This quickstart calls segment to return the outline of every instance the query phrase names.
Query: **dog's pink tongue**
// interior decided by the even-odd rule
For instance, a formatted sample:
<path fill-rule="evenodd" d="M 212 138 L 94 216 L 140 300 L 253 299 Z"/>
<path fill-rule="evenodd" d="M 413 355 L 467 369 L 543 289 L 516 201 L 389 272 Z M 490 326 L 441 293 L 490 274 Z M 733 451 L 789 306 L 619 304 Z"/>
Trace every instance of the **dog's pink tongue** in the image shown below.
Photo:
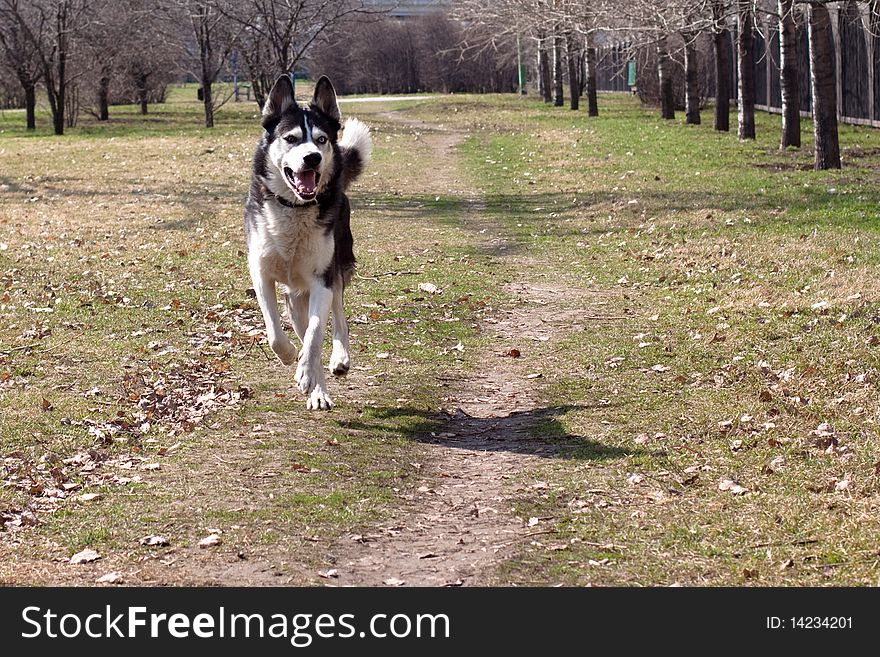
<path fill-rule="evenodd" d="M 303 192 L 311 194 L 315 191 L 315 170 L 305 170 L 295 175 L 297 185 Z"/>

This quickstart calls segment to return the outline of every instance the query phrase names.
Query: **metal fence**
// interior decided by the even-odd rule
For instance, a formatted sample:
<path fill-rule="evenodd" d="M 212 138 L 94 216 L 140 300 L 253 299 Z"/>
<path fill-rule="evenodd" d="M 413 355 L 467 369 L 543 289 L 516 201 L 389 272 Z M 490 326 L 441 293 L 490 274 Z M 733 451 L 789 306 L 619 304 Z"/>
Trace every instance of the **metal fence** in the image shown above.
<path fill-rule="evenodd" d="M 851 0 L 830 8 L 836 57 L 836 78 L 839 119 L 844 122 L 880 127 L 880 20 L 871 13 L 869 3 Z M 761 22 L 754 39 L 756 99 L 756 107 L 769 112 L 781 112 L 780 59 L 779 49 L 780 41 L 778 27 L 774 22 Z M 632 49 L 624 45 L 609 45 L 597 49 L 597 79 L 599 91 L 628 91 L 633 88 L 627 83 L 627 62 L 637 59 L 644 67 L 649 58 L 634 56 Z M 806 25 L 798 25 L 798 58 L 800 78 L 800 109 L 805 116 L 811 116 L 811 93 L 808 31 Z M 735 32 L 731 29 L 730 52 L 733 71 L 732 100 L 737 100 L 737 54 L 734 46 Z M 708 71 L 712 68 L 713 54 L 710 48 L 702 48 L 700 54 Z M 701 90 L 702 95 L 710 95 L 714 90 L 714 71 L 706 81 L 712 88 Z M 643 70 L 639 75 L 656 75 L 654 71 Z"/>

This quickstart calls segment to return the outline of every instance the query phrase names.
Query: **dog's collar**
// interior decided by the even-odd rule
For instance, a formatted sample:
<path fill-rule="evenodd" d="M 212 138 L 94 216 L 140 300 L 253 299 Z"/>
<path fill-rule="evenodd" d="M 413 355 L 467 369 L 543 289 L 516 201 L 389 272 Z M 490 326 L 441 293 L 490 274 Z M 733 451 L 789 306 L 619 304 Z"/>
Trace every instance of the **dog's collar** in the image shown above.
<path fill-rule="evenodd" d="M 283 197 L 272 192 L 267 188 L 265 188 L 265 193 L 268 198 L 272 198 L 285 207 L 291 208 L 300 207 L 304 207 L 313 204 L 317 204 L 317 196 L 313 199 L 307 202 L 300 204 L 294 203 Z"/>

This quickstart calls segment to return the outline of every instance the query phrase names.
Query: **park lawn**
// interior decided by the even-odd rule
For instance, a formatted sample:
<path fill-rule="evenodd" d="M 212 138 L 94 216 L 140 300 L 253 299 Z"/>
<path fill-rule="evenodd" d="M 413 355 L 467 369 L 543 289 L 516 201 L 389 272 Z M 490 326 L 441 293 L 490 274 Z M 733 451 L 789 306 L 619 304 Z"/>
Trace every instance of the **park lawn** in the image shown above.
<path fill-rule="evenodd" d="M 345 382 L 330 382 L 337 407 L 330 415 L 307 413 L 287 369 L 267 356 L 242 252 L 241 206 L 256 129 L 254 104 L 226 105 L 213 132 L 198 128 L 199 107 L 183 87 L 145 121 L 131 108 L 113 108 L 110 127 L 86 119 L 65 138 L 25 136 L 10 111 L 0 116 L 0 436 L 6 483 L 0 490 L 0 513 L 36 527 L 9 531 L 0 541 L 0 581 L 22 583 L 80 582 L 138 562 L 141 583 L 215 583 L 233 572 L 242 583 L 315 583 L 329 543 L 393 514 L 407 488 L 416 485 L 425 454 L 419 441 L 438 425 L 446 394 L 478 367 L 491 346 L 482 322 L 513 303 L 506 291 L 511 280 L 565 288 L 547 314 L 574 318 L 562 338 L 522 345 L 522 360 L 536 372 L 545 407 L 532 430 L 536 443 L 559 444 L 559 456 L 515 475 L 516 514 L 533 527 L 529 539 L 491 575 L 498 584 L 723 585 L 877 584 L 878 285 L 875 281 L 880 135 L 868 128 L 842 127 L 843 171 L 811 172 L 807 121 L 802 152 L 778 151 L 779 118 L 759 114 L 757 142 L 743 144 L 710 128 L 663 121 L 628 95 L 601 95 L 599 119 L 514 96 L 449 96 L 411 103 L 342 105 L 371 123 L 377 148 L 373 165 L 353 193 L 360 274 L 348 295 L 355 369 Z M 461 133 L 461 189 L 438 188 L 421 134 L 429 122 Z M 486 226 L 516 245 L 516 261 L 483 247 Z M 223 562 L 195 545 L 213 529 L 222 530 Z M 72 569 L 64 560 L 87 546 L 104 557 L 85 569 Z M 422 121 L 416 130 L 389 119 L 389 109 Z M 150 534 L 165 537 L 168 548 L 140 544 Z M 442 295 L 418 291 L 423 281 L 437 285 Z"/>
<path fill-rule="evenodd" d="M 527 473 L 534 494 L 521 496 L 519 514 L 539 519 L 533 543 L 500 570 L 499 581 L 539 584 L 557 580 L 569 584 L 875 585 L 879 582 L 877 538 L 880 528 L 878 402 L 880 217 L 879 133 L 869 128 L 841 126 L 844 169 L 830 172 L 812 172 L 810 122 L 804 121 L 804 150 L 794 153 L 778 150 L 779 117 L 759 114 L 757 142 L 743 143 L 708 126 L 685 126 L 682 118 L 666 123 L 628 97 L 605 95 L 597 119 L 514 99 L 499 100 L 492 112 L 478 111 L 476 98 L 450 104 L 449 120 L 473 130 L 463 152 L 493 216 L 535 260 L 529 275 L 536 284 L 554 282 L 574 290 L 558 306 L 584 313 L 561 344 L 527 345 L 543 372 L 550 420 L 536 427 L 534 435 L 565 445 L 578 436 L 583 444 L 541 471 Z"/>
<path fill-rule="evenodd" d="M 139 580 L 145 583 L 208 583 L 221 581 L 227 569 L 242 583 L 315 582 L 329 541 L 385 516 L 419 469 L 421 444 L 410 439 L 433 428 L 443 392 L 464 371 L 481 341 L 474 324 L 502 299 L 482 270 L 487 259 L 460 228 L 464 200 L 442 191 L 438 196 L 425 172 L 409 167 L 423 148 L 411 132 L 381 118 L 394 104 L 370 103 L 356 109 L 372 126 L 377 147 L 373 166 L 352 194 L 360 270 L 348 294 L 354 369 L 347 379 L 329 383 L 337 408 L 330 414 L 308 413 L 287 369 L 268 354 L 257 304 L 250 296 L 241 218 L 253 146 L 259 131 L 254 104 L 226 105 L 213 132 L 199 128 L 200 108 L 185 89 L 174 89 L 166 105 L 152 107 L 147 123 L 129 107 L 112 108 L 108 130 L 85 117 L 64 137 L 26 135 L 7 126 L 0 138 L 0 418 L 0 443 L 5 469 L 0 505 L 4 519 L 36 528 L 8 532 L 0 544 L 0 580 L 19 583 L 80 582 L 143 559 Z M 233 565 L 219 567 L 195 543 L 217 528 Z M 83 548 L 96 549 L 103 557 L 92 570 L 75 572 L 63 561 Z M 269 574 L 246 571 L 255 558 L 270 561 Z M 141 538 L 159 535 L 169 547 L 141 546 Z M 420 292 L 418 283 L 433 283 L 441 294 Z"/>

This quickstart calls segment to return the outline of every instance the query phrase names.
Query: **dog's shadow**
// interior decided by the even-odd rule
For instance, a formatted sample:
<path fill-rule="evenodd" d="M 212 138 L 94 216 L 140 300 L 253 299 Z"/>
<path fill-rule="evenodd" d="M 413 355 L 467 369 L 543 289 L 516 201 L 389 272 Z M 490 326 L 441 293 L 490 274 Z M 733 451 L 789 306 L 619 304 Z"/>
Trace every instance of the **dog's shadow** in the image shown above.
<path fill-rule="evenodd" d="M 341 428 L 360 432 L 394 434 L 418 442 L 445 446 L 449 448 L 493 452 L 501 451 L 545 458 L 561 458 L 585 461 L 606 461 L 648 454 L 645 450 L 637 447 L 625 448 L 604 444 L 599 441 L 567 431 L 560 417 L 571 411 L 590 409 L 587 404 L 548 406 L 531 410 L 514 411 L 503 415 L 487 417 L 475 417 L 460 409 L 449 412 L 433 413 L 406 407 L 369 407 L 357 418 L 340 422 Z"/>

